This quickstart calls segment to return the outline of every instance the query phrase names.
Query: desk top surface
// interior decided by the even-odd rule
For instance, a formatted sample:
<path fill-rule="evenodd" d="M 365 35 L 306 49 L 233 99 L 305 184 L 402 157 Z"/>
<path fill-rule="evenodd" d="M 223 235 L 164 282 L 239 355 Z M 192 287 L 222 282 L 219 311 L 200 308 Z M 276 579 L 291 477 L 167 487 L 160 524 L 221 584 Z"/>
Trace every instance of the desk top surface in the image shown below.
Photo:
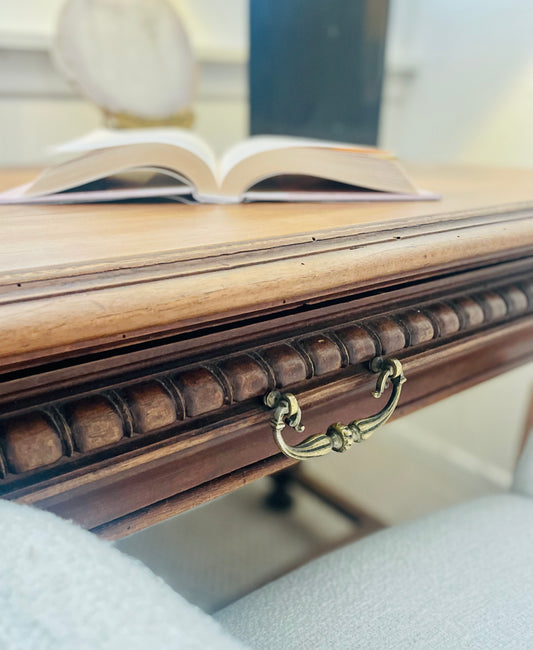
<path fill-rule="evenodd" d="M 182 205 L 174 203 L 124 203 L 120 204 L 0 206 L 0 231 L 3 244 L 0 256 L 0 273 L 50 269 L 65 265 L 109 267 L 116 268 L 118 260 L 137 258 L 139 264 L 161 260 L 206 257 L 235 251 L 269 249 L 277 244 L 286 245 L 380 231 L 391 228 L 436 223 L 451 219 L 458 220 L 472 215 L 508 211 L 512 208 L 533 207 L 533 170 L 445 167 L 415 168 L 413 175 L 418 185 L 442 194 L 440 201 L 345 204 L 326 204 L 264 203 L 225 206 L 215 205 Z M 34 176 L 23 170 L 2 170 L 0 174 L 0 191 Z"/>
<path fill-rule="evenodd" d="M 412 171 L 417 183 L 444 195 L 438 202 L 325 205 L 263 204 L 225 207 L 146 203 L 114 205 L 0 207 L 0 401 L 2 420 L 0 487 L 2 494 L 44 507 L 106 535 L 125 535 L 285 465 L 276 453 L 261 397 L 271 385 L 294 390 L 305 413 L 306 435 L 325 430 L 334 418 L 344 421 L 376 411 L 370 392 L 376 382 L 365 366 L 375 355 L 399 355 L 408 378 L 400 406 L 404 413 L 521 363 L 532 355 L 533 257 L 533 171 L 442 169 Z M 23 172 L 0 172 L 0 187 L 23 181 Z"/>
<path fill-rule="evenodd" d="M 100 346 L 141 340 L 145 337 L 180 332 L 204 324 L 252 315 L 402 282 L 415 281 L 436 274 L 530 255 L 533 245 L 533 170 L 435 167 L 411 170 L 417 185 L 442 194 L 441 201 L 358 204 L 268 204 L 188 206 L 171 203 L 141 203 L 71 206 L 0 206 L 1 249 L 0 254 L 0 358 L 6 365 Z M 0 190 L 28 179 L 28 171 L 4 170 L 0 175 Z"/>

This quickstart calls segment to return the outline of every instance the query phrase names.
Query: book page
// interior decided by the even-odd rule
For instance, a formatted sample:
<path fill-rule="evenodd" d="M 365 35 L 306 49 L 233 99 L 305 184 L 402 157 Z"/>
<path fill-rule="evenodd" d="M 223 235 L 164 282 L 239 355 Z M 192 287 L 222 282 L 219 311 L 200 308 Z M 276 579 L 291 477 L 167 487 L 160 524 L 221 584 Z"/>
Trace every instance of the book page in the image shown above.
<path fill-rule="evenodd" d="M 189 130 L 177 128 L 148 128 L 146 129 L 97 129 L 77 139 L 53 146 L 49 151 L 53 155 L 78 154 L 95 150 L 125 145 L 146 144 L 152 144 L 156 143 L 172 145 L 189 151 L 205 162 L 215 173 L 217 164 L 213 150 L 202 138 Z"/>
<path fill-rule="evenodd" d="M 394 158 L 393 154 L 375 147 L 307 138 L 287 136 L 266 135 L 264 136 L 254 136 L 231 147 L 222 157 L 219 164 L 217 178 L 220 186 L 231 169 L 246 159 L 261 153 L 289 148 L 317 148 L 363 154 L 367 153 L 377 157 Z"/>
<path fill-rule="evenodd" d="M 314 144 L 300 147 L 291 145 L 273 149 L 269 148 L 242 158 L 235 156 L 236 161 L 227 171 L 222 183 L 221 195 L 230 197 L 239 196 L 261 181 L 278 176 L 303 175 L 347 184 L 356 189 L 362 188 L 384 192 L 414 194 L 416 190 L 395 158 L 390 154 L 372 149 L 346 146 L 332 146 L 328 143 L 318 147 Z"/>
<path fill-rule="evenodd" d="M 0 204 L 35 203 L 45 203 L 60 204 L 106 202 L 152 198 L 167 198 L 180 199 L 184 196 L 191 196 L 194 189 L 183 176 L 170 170 L 163 170 L 152 168 L 139 168 L 134 171 L 105 177 L 61 192 L 35 196 L 28 196 L 32 186 L 31 182 L 0 193 Z"/>
<path fill-rule="evenodd" d="M 313 191 L 290 191 L 286 192 L 280 191 L 258 191 L 250 190 L 244 193 L 243 202 L 276 202 L 317 203 L 363 203 L 386 202 L 419 201 L 433 201 L 441 199 L 440 195 L 429 191 L 421 190 L 413 194 L 402 194 L 371 191 L 329 191 L 325 192 Z"/>
<path fill-rule="evenodd" d="M 104 178 L 138 170 L 155 169 L 172 174 L 175 178 L 179 176 L 192 190 L 192 187 L 209 194 L 217 191 L 212 169 L 204 160 L 185 148 L 159 143 L 138 143 L 89 149 L 76 157 L 44 169 L 34 180 L 26 190 L 25 195 L 34 197 L 66 191 Z"/>

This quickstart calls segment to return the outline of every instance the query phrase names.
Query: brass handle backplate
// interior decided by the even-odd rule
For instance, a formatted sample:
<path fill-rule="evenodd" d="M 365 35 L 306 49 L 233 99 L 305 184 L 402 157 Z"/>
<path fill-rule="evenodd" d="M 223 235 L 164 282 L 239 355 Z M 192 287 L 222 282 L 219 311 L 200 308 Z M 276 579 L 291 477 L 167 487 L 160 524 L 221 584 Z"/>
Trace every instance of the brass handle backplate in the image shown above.
<path fill-rule="evenodd" d="M 292 393 L 282 393 L 276 390 L 271 391 L 265 395 L 264 400 L 265 405 L 274 410 L 271 420 L 271 425 L 275 441 L 282 452 L 287 456 L 300 460 L 324 455 L 332 451 L 343 452 L 350 448 L 354 443 L 358 443 L 368 438 L 391 417 L 399 401 L 403 383 L 406 381 L 400 361 L 396 359 L 384 359 L 377 357 L 369 364 L 372 371 L 380 373 L 377 379 L 376 389 L 373 393 L 374 397 L 378 398 L 382 396 L 390 381 L 392 385 L 392 391 L 387 403 L 381 411 L 375 415 L 361 420 L 355 420 L 347 425 L 338 422 L 330 425 L 325 433 L 317 434 L 309 437 L 296 446 L 291 446 L 283 439 L 282 432 L 287 425 L 299 432 L 304 430 L 301 421 L 302 414 L 296 398 Z"/>

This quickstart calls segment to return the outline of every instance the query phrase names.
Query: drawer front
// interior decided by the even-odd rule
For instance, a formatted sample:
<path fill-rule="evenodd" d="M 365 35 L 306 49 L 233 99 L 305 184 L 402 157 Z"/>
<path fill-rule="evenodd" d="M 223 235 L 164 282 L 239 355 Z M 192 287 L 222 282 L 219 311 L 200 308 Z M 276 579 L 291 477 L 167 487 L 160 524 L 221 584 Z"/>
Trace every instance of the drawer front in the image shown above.
<path fill-rule="evenodd" d="M 349 421 L 380 410 L 371 395 L 376 379 L 368 365 L 376 356 L 401 358 L 407 380 L 396 415 L 402 415 L 526 361 L 533 355 L 533 285 L 530 259 L 299 308 L 225 326 L 206 328 L 176 339 L 158 339 L 138 347 L 74 360 L 56 367 L 50 365 L 4 381 L 1 394 L 0 493 L 3 497 L 46 508 L 111 538 L 123 536 L 294 462 L 278 453 L 269 424 L 270 415 L 261 398 L 272 388 L 296 394 L 306 427 L 305 434 L 289 433 L 286 438 L 293 444 L 338 420 Z"/>

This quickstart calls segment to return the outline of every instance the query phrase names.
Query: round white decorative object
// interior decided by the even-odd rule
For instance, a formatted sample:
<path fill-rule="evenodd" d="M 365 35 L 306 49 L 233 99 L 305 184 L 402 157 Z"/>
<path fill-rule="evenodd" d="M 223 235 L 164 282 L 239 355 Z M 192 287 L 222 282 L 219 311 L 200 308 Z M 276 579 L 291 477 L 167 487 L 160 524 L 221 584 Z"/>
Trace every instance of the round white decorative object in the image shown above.
<path fill-rule="evenodd" d="M 53 57 L 67 77 L 71 79 L 86 96 L 108 113 L 124 113 L 154 120 L 165 118 L 190 107 L 193 101 L 195 81 L 195 63 L 188 37 L 178 15 L 166 0 L 67 0 L 59 19 Z"/>

